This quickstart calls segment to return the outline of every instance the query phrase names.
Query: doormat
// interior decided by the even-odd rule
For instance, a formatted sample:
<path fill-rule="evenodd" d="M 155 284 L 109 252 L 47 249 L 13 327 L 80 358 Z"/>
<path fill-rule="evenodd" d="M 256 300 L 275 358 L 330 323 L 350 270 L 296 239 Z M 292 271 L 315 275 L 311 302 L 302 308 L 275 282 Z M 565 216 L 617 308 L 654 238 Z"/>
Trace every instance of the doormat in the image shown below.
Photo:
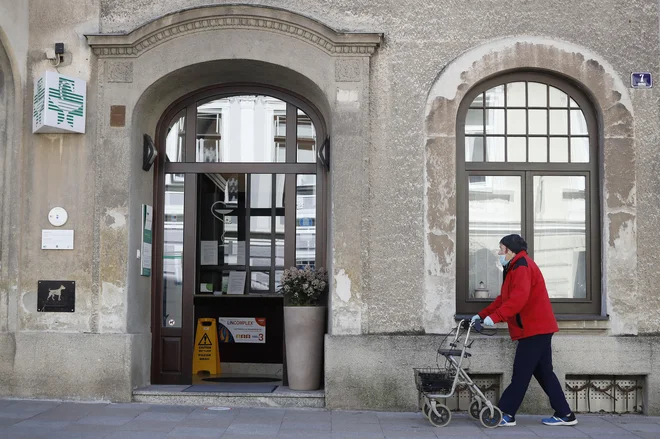
<path fill-rule="evenodd" d="M 221 383 L 217 384 L 211 384 L 193 385 L 182 391 L 187 392 L 205 392 L 228 393 L 271 393 L 278 387 L 275 385 L 266 384 L 234 383 Z"/>
<path fill-rule="evenodd" d="M 207 378 L 201 379 L 204 381 L 222 383 L 265 383 L 278 382 L 283 380 L 277 378 L 261 377 L 256 376 L 252 377 L 246 377 L 217 377 Z"/>

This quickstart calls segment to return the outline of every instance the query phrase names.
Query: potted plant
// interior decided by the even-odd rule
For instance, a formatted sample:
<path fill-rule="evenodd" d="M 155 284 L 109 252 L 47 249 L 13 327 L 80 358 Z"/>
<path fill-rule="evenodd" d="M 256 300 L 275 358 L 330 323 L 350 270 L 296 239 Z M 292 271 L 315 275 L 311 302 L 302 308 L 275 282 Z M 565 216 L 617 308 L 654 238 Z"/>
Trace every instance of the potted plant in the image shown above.
<path fill-rule="evenodd" d="M 281 279 L 279 292 L 284 296 L 284 318 L 288 384 L 291 390 L 315 390 L 319 388 L 321 383 L 321 372 L 325 326 L 326 308 L 323 304 L 328 286 L 328 279 L 327 272 L 323 268 L 313 269 L 307 265 L 303 270 L 293 267 L 284 270 Z"/>

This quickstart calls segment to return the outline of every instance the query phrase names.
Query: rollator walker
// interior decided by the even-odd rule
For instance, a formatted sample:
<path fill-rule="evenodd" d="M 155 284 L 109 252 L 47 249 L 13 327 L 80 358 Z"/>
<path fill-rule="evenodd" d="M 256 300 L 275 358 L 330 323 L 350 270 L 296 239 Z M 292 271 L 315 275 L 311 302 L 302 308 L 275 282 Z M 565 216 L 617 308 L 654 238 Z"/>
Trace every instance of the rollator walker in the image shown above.
<path fill-rule="evenodd" d="M 500 423 L 503 417 L 501 410 L 490 402 L 462 366 L 465 359 L 472 355 L 468 352 L 471 347 L 470 337 L 472 330 L 487 335 L 494 335 L 494 333 L 485 333 L 480 322 L 474 322 L 464 319 L 446 336 L 437 351 L 438 357 L 443 356 L 445 360 L 445 368 L 440 368 L 438 363 L 438 368 L 414 368 L 416 386 L 420 396 L 420 404 L 423 399 L 422 412 L 435 427 L 443 427 L 450 423 L 452 415 L 450 409 L 438 400 L 452 397 L 455 393 L 458 385 L 466 386 L 470 392 L 472 401 L 469 407 L 468 414 L 473 418 L 480 421 L 482 425 L 488 428 L 496 428 Z M 447 349 L 442 347 L 445 342 L 455 330 L 455 334 Z"/>

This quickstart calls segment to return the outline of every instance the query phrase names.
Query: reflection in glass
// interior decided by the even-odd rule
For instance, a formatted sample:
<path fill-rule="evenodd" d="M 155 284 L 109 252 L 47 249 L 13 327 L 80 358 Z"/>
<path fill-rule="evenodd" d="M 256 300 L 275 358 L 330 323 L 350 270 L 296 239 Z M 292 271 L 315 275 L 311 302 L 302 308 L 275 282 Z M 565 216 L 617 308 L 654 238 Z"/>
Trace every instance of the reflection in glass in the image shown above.
<path fill-rule="evenodd" d="M 586 137 L 582 137 L 580 138 L 571 138 L 571 162 L 576 163 L 589 163 L 589 139 Z"/>
<path fill-rule="evenodd" d="M 504 137 L 486 137 L 486 157 L 488 162 L 505 162 L 505 141 Z"/>
<path fill-rule="evenodd" d="M 568 98 L 567 94 L 560 90 L 554 87 L 550 86 L 549 93 L 550 91 L 550 107 L 562 107 L 564 108 L 568 106 Z"/>
<path fill-rule="evenodd" d="M 275 272 L 274 285 L 274 291 L 277 291 L 280 287 L 280 280 L 285 264 L 285 215 L 275 217 L 275 255 L 274 268 Z M 280 213 L 284 214 L 284 209 L 282 209 Z M 292 175 L 288 178 L 294 177 Z"/>
<path fill-rule="evenodd" d="M 543 163 L 548 161 L 548 145 L 547 138 L 529 137 L 529 162 L 539 162 Z"/>
<path fill-rule="evenodd" d="M 559 138 L 550 138 L 550 162 L 557 163 L 568 163 L 568 138 L 564 137 Z"/>
<path fill-rule="evenodd" d="M 528 85 L 528 105 L 531 107 L 547 107 L 547 85 L 545 84 L 530 82 Z"/>
<path fill-rule="evenodd" d="M 526 110 L 507 110 L 507 133 L 510 134 L 523 134 L 523 135 L 527 133 L 526 117 Z"/>
<path fill-rule="evenodd" d="M 548 129 L 547 125 L 548 119 L 548 110 L 529 110 L 529 134 L 538 134 L 542 135 L 548 133 Z"/>
<path fill-rule="evenodd" d="M 185 141 L 185 110 L 175 117 L 168 129 L 166 137 L 166 160 L 170 162 L 183 162 L 185 149 L 184 147 Z"/>
<path fill-rule="evenodd" d="M 568 134 L 568 110 L 550 110 L 550 126 L 549 133 L 555 135 L 564 135 Z"/>
<path fill-rule="evenodd" d="M 244 95 L 217 99 L 200 104 L 197 108 L 196 138 L 197 162 L 282 162 L 286 161 L 285 152 L 286 120 L 286 103 L 276 98 L 260 95 Z"/>
<path fill-rule="evenodd" d="M 272 174 L 250 174 L 250 208 L 270 208 L 272 205 Z"/>
<path fill-rule="evenodd" d="M 314 125 L 309 117 L 302 110 L 297 110 L 297 163 L 316 163 L 316 131 Z"/>
<path fill-rule="evenodd" d="M 571 135 L 587 135 L 588 133 L 587 125 L 586 120 L 582 111 L 583 110 L 570 110 L 571 117 L 570 126 L 571 131 Z"/>
<path fill-rule="evenodd" d="M 486 134 L 505 134 L 504 127 L 505 129 L 505 110 L 495 109 L 495 110 L 489 108 L 486 112 Z"/>
<path fill-rule="evenodd" d="M 586 298 L 586 219 L 585 176 L 534 176 L 534 194 L 535 200 L 534 213 L 534 259 L 543 272 L 550 298 Z"/>
<path fill-rule="evenodd" d="M 269 290 L 270 276 L 270 272 L 258 271 L 252 271 L 250 278 L 251 290 L 255 291 L 264 292 L 268 292 Z"/>
<path fill-rule="evenodd" d="M 521 233 L 521 178 L 517 176 L 471 176 L 469 183 L 469 284 L 469 296 L 474 298 L 474 290 L 483 282 L 493 298 L 498 295 L 502 279 L 502 270 L 497 253 L 499 248 L 498 243 L 503 236 L 513 233 Z"/>
<path fill-rule="evenodd" d="M 217 162 L 221 161 L 222 155 L 221 145 L 221 141 L 218 139 L 201 138 L 197 140 L 197 154 L 198 162 Z"/>
<path fill-rule="evenodd" d="M 469 109 L 467 113 L 465 125 L 465 134 L 482 134 L 484 130 L 484 119 L 483 121 L 484 114 L 484 110 L 478 109 Z"/>
<path fill-rule="evenodd" d="M 465 137 L 465 153 L 466 161 L 471 162 L 484 162 L 484 141 L 483 137 Z"/>
<path fill-rule="evenodd" d="M 507 140 L 508 144 L 507 149 L 507 162 L 527 162 L 526 143 L 526 137 L 509 137 Z"/>
<path fill-rule="evenodd" d="M 164 209 L 163 262 L 163 327 L 181 327 L 182 303 L 183 259 L 184 192 L 184 177 L 174 178 L 172 174 L 166 174 Z"/>
<path fill-rule="evenodd" d="M 479 94 L 473 101 L 470 106 L 471 107 L 479 107 L 479 108 L 483 107 L 484 102 L 483 99 L 483 94 Z"/>
<path fill-rule="evenodd" d="M 284 207 L 284 194 L 285 174 L 277 174 L 276 177 L 276 191 L 275 196 L 276 208 L 280 208 Z"/>
<path fill-rule="evenodd" d="M 280 289 L 281 285 L 281 278 L 283 274 L 283 270 L 276 270 L 275 273 L 275 277 L 274 281 L 275 287 L 275 291 L 277 291 Z"/>
<path fill-rule="evenodd" d="M 525 82 L 515 82 L 513 83 L 509 83 L 506 85 L 507 97 L 507 107 L 526 107 L 526 101 Z"/>
<path fill-rule="evenodd" d="M 486 107 L 505 107 L 504 96 L 504 85 L 500 85 L 490 89 L 485 93 L 486 97 Z"/>
<path fill-rule="evenodd" d="M 250 216 L 250 243 L 249 252 L 250 266 L 267 267 L 271 265 L 271 251 L 272 245 L 271 220 L 271 216 Z"/>
<path fill-rule="evenodd" d="M 309 265 L 315 267 L 316 243 L 316 175 L 298 175 L 296 187 L 296 266 L 302 266 Z"/>

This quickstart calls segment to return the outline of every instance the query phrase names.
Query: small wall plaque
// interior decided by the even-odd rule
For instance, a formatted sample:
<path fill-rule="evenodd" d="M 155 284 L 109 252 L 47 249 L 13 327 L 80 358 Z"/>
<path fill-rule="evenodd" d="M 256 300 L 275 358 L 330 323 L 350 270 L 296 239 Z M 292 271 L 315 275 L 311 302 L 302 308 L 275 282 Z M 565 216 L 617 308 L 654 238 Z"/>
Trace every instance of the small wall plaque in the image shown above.
<path fill-rule="evenodd" d="M 631 75 L 631 88 L 638 88 L 647 89 L 653 87 L 653 83 L 652 74 L 649 72 L 632 72 Z"/>
<path fill-rule="evenodd" d="M 75 281 L 65 281 L 39 280 L 38 285 L 37 312 L 75 312 Z"/>
<path fill-rule="evenodd" d="M 124 127 L 125 125 L 126 107 L 123 105 L 112 105 L 110 112 L 110 127 Z"/>
<path fill-rule="evenodd" d="M 44 229 L 42 232 L 42 250 L 72 250 L 74 247 L 74 230 L 56 230 Z"/>

